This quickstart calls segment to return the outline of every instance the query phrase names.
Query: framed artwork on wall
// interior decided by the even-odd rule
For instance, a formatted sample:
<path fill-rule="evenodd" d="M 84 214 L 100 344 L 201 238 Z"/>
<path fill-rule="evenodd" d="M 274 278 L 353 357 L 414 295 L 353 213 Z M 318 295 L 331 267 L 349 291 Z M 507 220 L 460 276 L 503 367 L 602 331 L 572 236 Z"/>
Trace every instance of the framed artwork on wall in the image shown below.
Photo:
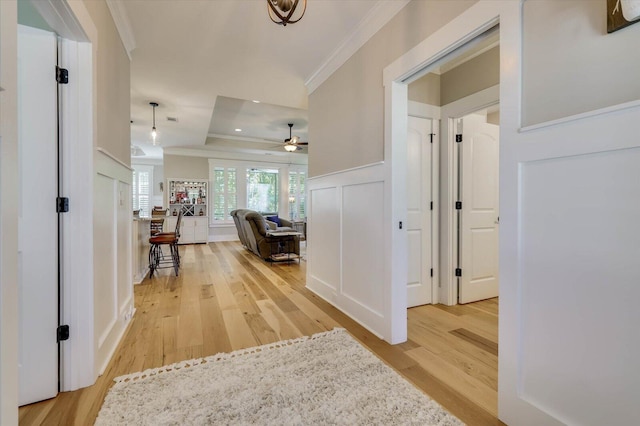
<path fill-rule="evenodd" d="M 637 22 L 640 22 L 640 0 L 606 0 L 607 4 L 607 32 L 611 33 Z"/>

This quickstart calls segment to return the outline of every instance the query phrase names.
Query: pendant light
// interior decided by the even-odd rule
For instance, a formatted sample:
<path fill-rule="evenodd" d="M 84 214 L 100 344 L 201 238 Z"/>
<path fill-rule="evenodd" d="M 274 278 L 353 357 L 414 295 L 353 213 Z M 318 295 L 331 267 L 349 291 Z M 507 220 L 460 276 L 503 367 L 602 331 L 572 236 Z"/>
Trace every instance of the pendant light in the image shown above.
<path fill-rule="evenodd" d="M 151 107 L 152 105 L 153 111 L 153 124 L 151 133 L 152 139 L 152 143 L 155 147 L 156 141 L 157 133 L 155 121 L 155 109 L 159 104 L 156 102 L 150 102 Z"/>
<path fill-rule="evenodd" d="M 284 26 L 295 23 L 301 20 L 306 10 L 307 0 L 302 0 L 303 4 L 301 15 L 295 17 L 293 16 L 297 6 L 298 6 L 299 0 L 267 0 L 269 16 L 274 23 Z"/>

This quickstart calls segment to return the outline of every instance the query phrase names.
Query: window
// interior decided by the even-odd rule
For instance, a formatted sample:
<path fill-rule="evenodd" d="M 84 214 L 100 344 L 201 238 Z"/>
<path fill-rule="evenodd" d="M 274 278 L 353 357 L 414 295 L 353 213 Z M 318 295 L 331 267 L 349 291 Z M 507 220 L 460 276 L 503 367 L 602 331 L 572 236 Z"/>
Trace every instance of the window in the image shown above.
<path fill-rule="evenodd" d="M 282 218 L 292 217 L 296 219 L 306 218 L 306 183 L 307 171 L 305 165 L 296 165 L 265 163 L 235 160 L 209 159 L 210 194 L 209 198 L 209 222 L 212 227 L 222 226 L 226 227 L 233 224 L 230 212 L 236 209 L 249 209 L 264 213 L 278 213 Z"/>
<path fill-rule="evenodd" d="M 237 191 L 236 168 L 215 167 L 213 175 L 213 221 L 226 221 L 231 219 L 230 212 L 237 208 Z"/>
<path fill-rule="evenodd" d="M 279 208 L 278 197 L 278 180 L 279 174 L 278 170 L 250 169 L 247 172 L 247 208 L 253 210 L 260 212 L 278 212 Z"/>
<path fill-rule="evenodd" d="M 306 173 L 301 171 L 289 171 L 289 201 L 290 219 L 302 219 L 306 217 L 306 196 L 305 187 Z"/>
<path fill-rule="evenodd" d="M 153 166 L 143 166 L 135 165 L 133 173 L 132 195 L 133 199 L 133 210 L 140 210 L 140 217 L 151 217 L 150 208 L 151 184 L 153 180 Z"/>

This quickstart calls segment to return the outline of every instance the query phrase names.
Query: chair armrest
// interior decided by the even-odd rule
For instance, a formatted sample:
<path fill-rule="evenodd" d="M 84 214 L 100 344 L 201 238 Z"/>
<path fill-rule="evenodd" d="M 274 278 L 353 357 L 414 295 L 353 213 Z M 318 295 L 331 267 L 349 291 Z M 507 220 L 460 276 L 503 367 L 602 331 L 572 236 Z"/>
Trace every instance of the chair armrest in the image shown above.
<path fill-rule="evenodd" d="M 281 218 L 280 219 L 281 225 L 279 226 L 284 227 L 288 227 L 293 229 L 293 222 L 289 220 Z"/>
<path fill-rule="evenodd" d="M 265 220 L 265 221 L 268 226 L 270 230 L 276 230 L 277 226 L 278 225 L 274 222 L 267 220 Z"/>

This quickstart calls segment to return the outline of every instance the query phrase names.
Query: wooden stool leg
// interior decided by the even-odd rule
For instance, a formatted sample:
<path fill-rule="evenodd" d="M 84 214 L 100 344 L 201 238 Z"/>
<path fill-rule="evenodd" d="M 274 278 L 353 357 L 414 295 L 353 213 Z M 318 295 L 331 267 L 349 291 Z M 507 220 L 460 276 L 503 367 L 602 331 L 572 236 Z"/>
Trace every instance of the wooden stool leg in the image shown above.
<path fill-rule="evenodd" d="M 178 276 L 179 264 L 179 257 L 177 244 L 173 243 L 170 246 L 173 263 L 174 269 L 176 276 Z"/>
<path fill-rule="evenodd" d="M 150 269 L 149 277 L 151 278 L 156 268 L 155 257 L 155 244 L 152 244 L 149 249 L 149 256 L 148 254 L 149 260 L 149 271 Z"/>

